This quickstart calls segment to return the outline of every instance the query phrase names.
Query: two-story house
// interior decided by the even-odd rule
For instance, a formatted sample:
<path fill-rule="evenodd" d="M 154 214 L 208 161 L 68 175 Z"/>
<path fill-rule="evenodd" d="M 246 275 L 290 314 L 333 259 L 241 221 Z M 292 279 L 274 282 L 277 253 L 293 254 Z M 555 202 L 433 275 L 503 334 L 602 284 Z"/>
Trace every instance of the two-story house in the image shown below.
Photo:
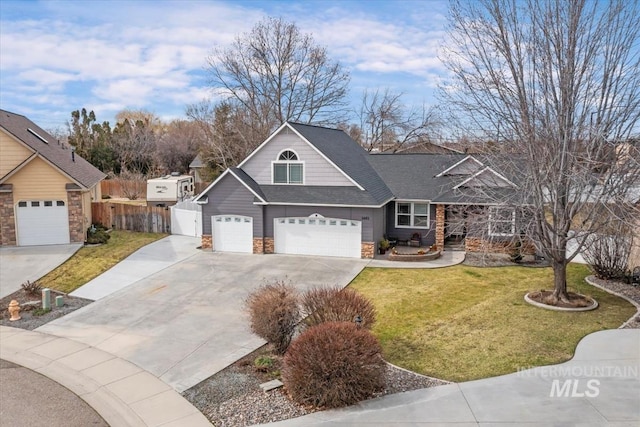
<path fill-rule="evenodd" d="M 341 130 L 286 122 L 235 168 L 227 169 L 197 197 L 196 201 L 203 205 L 203 247 L 222 252 L 273 253 L 372 258 L 383 236 L 404 242 L 419 235 L 420 244 L 443 247 L 447 238 L 456 239 L 466 245 L 466 250 L 482 250 L 487 235 L 500 243 L 493 249 L 502 247 L 516 235 L 517 210 L 495 200 L 483 200 L 474 189 L 488 187 L 503 193 L 515 192 L 517 185 L 476 158 L 463 154 L 369 154 Z M 469 211 L 481 214 L 488 222 L 481 225 L 470 221 Z"/>

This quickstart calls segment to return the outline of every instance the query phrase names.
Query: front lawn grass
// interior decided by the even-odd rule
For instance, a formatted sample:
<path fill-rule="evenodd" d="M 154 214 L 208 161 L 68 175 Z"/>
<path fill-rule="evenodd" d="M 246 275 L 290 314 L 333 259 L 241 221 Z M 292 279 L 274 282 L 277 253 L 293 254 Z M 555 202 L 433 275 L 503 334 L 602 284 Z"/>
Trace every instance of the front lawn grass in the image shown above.
<path fill-rule="evenodd" d="M 407 369 L 430 376 L 453 381 L 464 381 L 511 373 L 523 368 L 559 363 L 571 359 L 578 341 L 591 332 L 617 328 L 635 313 L 636 309 L 628 302 L 589 285 L 583 279 L 591 273 L 585 265 L 570 264 L 568 268 L 568 285 L 571 290 L 592 296 L 600 303 L 599 308 L 593 311 L 578 313 L 557 312 L 534 307 L 522 300 L 526 292 L 553 287 L 553 271 L 549 268 L 503 267 L 495 268 L 478 268 L 459 265 L 447 268 L 422 270 L 366 268 L 350 285 L 371 300 L 377 309 L 377 322 L 372 330 L 380 340 L 386 360 Z"/>
<path fill-rule="evenodd" d="M 115 230 L 110 233 L 111 237 L 106 244 L 95 246 L 85 246 L 80 249 L 64 263 L 37 281 L 43 286 L 67 293 L 71 292 L 109 269 L 137 250 L 146 245 L 167 236 L 166 234 L 152 233 L 144 233 Z"/>

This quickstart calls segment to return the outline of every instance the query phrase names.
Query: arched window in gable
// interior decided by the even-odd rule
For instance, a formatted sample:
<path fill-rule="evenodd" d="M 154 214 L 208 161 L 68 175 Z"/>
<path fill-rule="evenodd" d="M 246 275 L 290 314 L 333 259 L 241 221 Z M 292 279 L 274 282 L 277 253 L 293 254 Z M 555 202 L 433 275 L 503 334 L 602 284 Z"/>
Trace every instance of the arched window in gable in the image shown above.
<path fill-rule="evenodd" d="M 296 152 L 290 149 L 286 149 L 279 153 L 276 160 L 272 162 L 273 184 L 304 184 L 304 164 L 299 158 Z"/>

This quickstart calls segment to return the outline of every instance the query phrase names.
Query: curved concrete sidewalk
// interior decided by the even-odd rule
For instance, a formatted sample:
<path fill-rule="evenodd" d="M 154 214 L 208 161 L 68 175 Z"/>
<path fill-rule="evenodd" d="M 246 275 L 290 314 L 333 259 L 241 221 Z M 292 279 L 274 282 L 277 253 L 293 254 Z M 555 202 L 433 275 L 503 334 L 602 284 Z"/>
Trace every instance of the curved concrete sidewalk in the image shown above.
<path fill-rule="evenodd" d="M 275 426 L 361 426 L 382 425 L 389 426 L 442 425 L 468 426 L 519 425 L 542 426 L 636 426 L 640 425 L 640 329 L 618 329 L 597 332 L 586 336 L 578 345 L 573 359 L 562 364 L 528 369 L 512 374 L 480 380 L 442 386 L 387 396 L 342 409 L 319 412 L 298 418 L 266 425 Z"/>
<path fill-rule="evenodd" d="M 465 259 L 466 253 L 463 251 L 450 251 L 443 251 L 441 257 L 437 259 L 429 261 L 404 262 L 400 261 L 390 261 L 385 258 L 375 258 L 368 263 L 366 267 L 385 268 L 423 269 L 427 269 L 447 267 L 462 263 Z"/>
<path fill-rule="evenodd" d="M 111 427 L 150 426 L 177 427 L 188 426 L 199 427 L 212 426 L 200 412 L 178 393 L 158 378 L 131 363 L 113 355 L 81 343 L 68 339 L 37 332 L 8 327 L 0 326 L 0 358 L 28 368 L 45 376 L 64 386 L 80 397 L 98 412 Z"/>

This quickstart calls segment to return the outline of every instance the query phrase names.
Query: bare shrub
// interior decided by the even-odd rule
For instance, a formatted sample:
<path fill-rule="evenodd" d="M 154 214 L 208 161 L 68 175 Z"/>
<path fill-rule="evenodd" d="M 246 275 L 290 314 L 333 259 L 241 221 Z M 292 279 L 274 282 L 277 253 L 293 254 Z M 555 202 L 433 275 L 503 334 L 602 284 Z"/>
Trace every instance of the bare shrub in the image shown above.
<path fill-rule="evenodd" d="M 249 295 L 246 301 L 246 307 L 250 316 L 250 327 L 252 332 L 272 344 L 276 353 L 284 354 L 290 343 L 300 318 L 299 297 L 295 288 L 279 280 L 271 284 L 264 285 Z"/>
<path fill-rule="evenodd" d="M 136 200 L 142 197 L 146 194 L 146 177 L 142 173 L 136 172 L 131 172 L 124 170 L 116 180 L 120 185 L 122 195 L 130 200 Z"/>
<path fill-rule="evenodd" d="M 301 301 L 303 314 L 306 318 L 305 323 L 308 326 L 312 326 L 327 322 L 334 322 L 338 321 L 353 322 L 358 315 L 362 321 L 361 326 L 368 329 L 372 327 L 376 319 L 376 312 L 374 306 L 370 301 L 353 289 L 336 287 L 317 287 L 311 289 L 304 294 Z"/>
<path fill-rule="evenodd" d="M 597 277 L 606 280 L 619 280 L 626 281 L 631 274 L 627 270 L 629 257 L 631 252 L 632 244 L 632 239 L 630 235 L 621 235 L 616 236 L 612 235 L 593 235 L 589 243 L 583 252 L 583 256 Z"/>
<path fill-rule="evenodd" d="M 21 288 L 28 294 L 35 297 L 40 295 L 42 290 L 42 286 L 38 283 L 35 281 L 32 282 L 28 280 L 25 283 L 21 284 Z"/>
<path fill-rule="evenodd" d="M 370 397 L 384 388 L 385 378 L 385 363 L 381 356 L 381 348 L 377 340 L 368 330 L 359 328 L 351 322 L 328 322 L 307 329 L 291 345 L 284 358 L 282 377 L 285 387 L 292 398 L 300 404 L 318 407 L 338 407 L 353 404 Z"/>

